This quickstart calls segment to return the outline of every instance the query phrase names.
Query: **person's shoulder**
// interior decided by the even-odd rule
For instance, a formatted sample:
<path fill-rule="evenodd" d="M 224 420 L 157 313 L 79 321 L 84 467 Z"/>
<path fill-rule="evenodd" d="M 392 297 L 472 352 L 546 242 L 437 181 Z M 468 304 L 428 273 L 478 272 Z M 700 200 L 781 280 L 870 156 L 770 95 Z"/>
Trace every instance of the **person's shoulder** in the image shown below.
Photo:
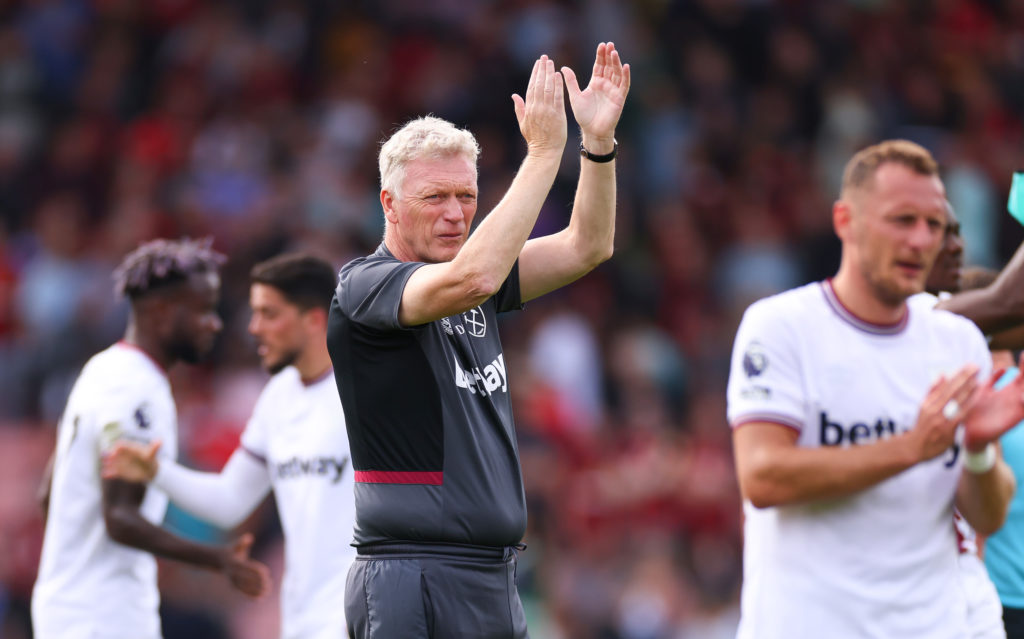
<path fill-rule="evenodd" d="M 920 306 L 916 308 L 912 306 L 910 310 L 912 314 L 916 313 L 918 321 L 929 325 L 942 334 L 947 335 L 951 339 L 957 337 L 987 343 L 983 334 L 974 322 L 963 316 L 948 310 L 931 307 Z"/>
<path fill-rule="evenodd" d="M 916 309 L 925 310 L 935 309 L 941 298 L 927 291 L 923 291 L 907 298 L 907 302 L 908 306 L 912 311 Z"/>
<path fill-rule="evenodd" d="M 80 377 L 100 386 L 123 392 L 156 387 L 162 389 L 168 385 L 166 374 L 152 358 L 137 347 L 122 342 L 118 342 L 94 355 L 83 368 Z"/>
<path fill-rule="evenodd" d="M 390 253 L 383 243 L 371 254 L 355 258 L 343 265 L 339 272 L 339 277 L 344 277 L 345 275 L 354 271 L 384 264 L 389 264 L 400 263 L 400 261 Z"/>
<path fill-rule="evenodd" d="M 911 312 L 918 311 L 923 320 L 942 327 L 954 330 L 968 330 L 980 332 L 976 325 L 973 321 L 961 315 L 946 309 L 935 308 L 934 304 L 930 306 L 922 304 L 916 306 L 911 306 Z M 935 298 L 937 303 L 939 298 Z"/>
<path fill-rule="evenodd" d="M 806 313 L 822 305 L 823 297 L 821 282 L 813 282 L 766 297 L 754 302 L 746 309 L 745 318 L 781 321 L 796 321 L 802 318 L 806 318 Z"/>
<path fill-rule="evenodd" d="M 302 383 L 298 370 L 293 366 L 286 366 L 285 368 L 271 376 L 260 395 L 259 402 L 265 399 L 278 401 L 293 395 L 302 387 Z"/>

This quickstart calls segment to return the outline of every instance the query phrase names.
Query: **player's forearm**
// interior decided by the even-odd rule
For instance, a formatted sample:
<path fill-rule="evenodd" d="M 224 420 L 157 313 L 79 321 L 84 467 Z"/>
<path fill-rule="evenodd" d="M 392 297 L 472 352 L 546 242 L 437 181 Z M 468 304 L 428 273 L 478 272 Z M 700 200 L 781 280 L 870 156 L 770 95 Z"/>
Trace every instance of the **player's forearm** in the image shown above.
<path fill-rule="evenodd" d="M 958 487 L 957 498 L 957 508 L 972 527 L 980 534 L 989 535 L 997 531 L 1004 523 L 1016 488 L 1016 481 L 1012 471 L 1006 463 L 1000 458 L 992 469 L 984 473 L 975 473 L 964 470 Z"/>
<path fill-rule="evenodd" d="M 1010 329 L 1024 322 L 1024 244 L 1022 244 L 994 282 L 985 288 L 960 292 L 939 303 L 936 307 L 960 314 L 970 319 L 987 335 Z"/>
<path fill-rule="evenodd" d="M 737 462 L 741 491 L 746 499 L 759 508 L 797 504 L 823 500 L 844 498 L 871 487 L 913 466 L 917 460 L 905 436 L 898 436 L 871 444 L 846 447 L 807 448 L 795 446 L 762 446 L 747 452 L 737 449 Z"/>
<path fill-rule="evenodd" d="M 1009 329 L 1024 321 L 1024 304 L 1015 301 L 1017 293 L 1002 290 L 994 285 L 986 288 L 960 292 L 938 303 L 935 308 L 949 311 L 968 318 L 986 335 Z M 1020 287 L 1024 288 L 1023 282 Z"/>
<path fill-rule="evenodd" d="M 496 292 L 511 270 L 534 226 L 542 206 L 553 184 L 561 158 L 561 149 L 528 154 L 507 192 L 499 203 L 479 225 L 452 262 L 453 266 L 464 280 L 475 281 L 484 299 Z"/>
<path fill-rule="evenodd" d="M 994 330 L 1006 329 L 1024 322 L 1024 244 L 1021 244 L 1015 252 L 1008 263 L 1001 271 L 999 275 L 989 288 L 994 289 L 995 298 L 1001 300 L 1005 308 L 1006 317 L 1004 319 L 1006 324 Z M 982 330 L 987 333 L 991 331 Z"/>
<path fill-rule="evenodd" d="M 1024 325 L 1018 325 L 1013 328 L 993 333 L 988 336 L 990 348 L 994 351 L 1001 350 L 1020 350 L 1024 349 Z"/>
<path fill-rule="evenodd" d="M 604 163 L 597 163 L 581 157 L 581 169 L 569 227 L 572 246 L 579 262 L 581 275 L 612 256 L 614 248 L 616 197 L 615 160 Z M 584 137 L 584 146 L 593 153 L 611 152 L 612 147 L 606 148 L 593 139 Z"/>
<path fill-rule="evenodd" d="M 240 524 L 267 495 L 270 485 L 265 468 L 243 451 L 237 450 L 220 473 L 210 473 L 193 470 L 172 462 L 165 461 L 161 463 L 153 480 L 153 485 L 164 491 L 176 505 L 198 517 L 225 529 L 232 528 Z"/>
<path fill-rule="evenodd" d="M 107 532 L 114 541 L 161 557 L 215 570 L 222 570 L 225 564 L 225 556 L 224 549 L 200 544 L 183 539 L 153 524 L 141 516 L 137 509 L 127 506 L 116 506 L 106 510 L 104 516 Z"/>

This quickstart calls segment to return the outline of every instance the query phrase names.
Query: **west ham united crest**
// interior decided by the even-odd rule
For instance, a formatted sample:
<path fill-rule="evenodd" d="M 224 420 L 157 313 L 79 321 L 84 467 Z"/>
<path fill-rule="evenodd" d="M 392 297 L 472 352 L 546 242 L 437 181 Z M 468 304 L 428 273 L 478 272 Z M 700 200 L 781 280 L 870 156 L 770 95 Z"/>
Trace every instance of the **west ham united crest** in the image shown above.
<path fill-rule="evenodd" d="M 748 345 L 743 357 L 743 365 L 744 371 L 748 378 L 756 377 L 762 373 L 768 366 L 768 358 L 762 346 L 757 342 L 753 342 Z"/>
<path fill-rule="evenodd" d="M 480 307 L 477 307 L 462 313 L 463 320 L 470 335 L 477 337 L 484 337 L 486 333 L 486 319 L 482 310 Z"/>

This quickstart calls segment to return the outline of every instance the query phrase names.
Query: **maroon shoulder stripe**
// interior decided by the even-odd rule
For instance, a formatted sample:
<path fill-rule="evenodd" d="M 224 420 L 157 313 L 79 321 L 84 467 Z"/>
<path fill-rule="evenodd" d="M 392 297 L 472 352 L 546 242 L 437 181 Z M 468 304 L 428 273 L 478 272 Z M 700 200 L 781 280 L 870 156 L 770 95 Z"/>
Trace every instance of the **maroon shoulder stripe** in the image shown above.
<path fill-rule="evenodd" d="M 354 476 L 355 482 L 360 483 L 416 484 L 443 485 L 443 471 L 429 471 L 425 472 L 409 471 L 355 471 Z"/>

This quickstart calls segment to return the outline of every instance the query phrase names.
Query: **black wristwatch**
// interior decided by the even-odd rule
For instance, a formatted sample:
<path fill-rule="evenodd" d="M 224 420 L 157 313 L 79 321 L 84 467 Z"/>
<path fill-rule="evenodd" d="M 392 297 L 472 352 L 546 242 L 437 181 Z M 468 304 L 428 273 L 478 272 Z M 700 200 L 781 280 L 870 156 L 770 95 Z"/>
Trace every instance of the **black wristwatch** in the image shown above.
<path fill-rule="evenodd" d="M 611 161 L 617 157 L 618 147 L 617 141 L 613 139 L 613 150 L 607 154 L 601 155 L 594 154 L 588 151 L 584 146 L 582 140 L 580 143 L 580 153 L 581 157 L 596 163 L 606 163 Z"/>

